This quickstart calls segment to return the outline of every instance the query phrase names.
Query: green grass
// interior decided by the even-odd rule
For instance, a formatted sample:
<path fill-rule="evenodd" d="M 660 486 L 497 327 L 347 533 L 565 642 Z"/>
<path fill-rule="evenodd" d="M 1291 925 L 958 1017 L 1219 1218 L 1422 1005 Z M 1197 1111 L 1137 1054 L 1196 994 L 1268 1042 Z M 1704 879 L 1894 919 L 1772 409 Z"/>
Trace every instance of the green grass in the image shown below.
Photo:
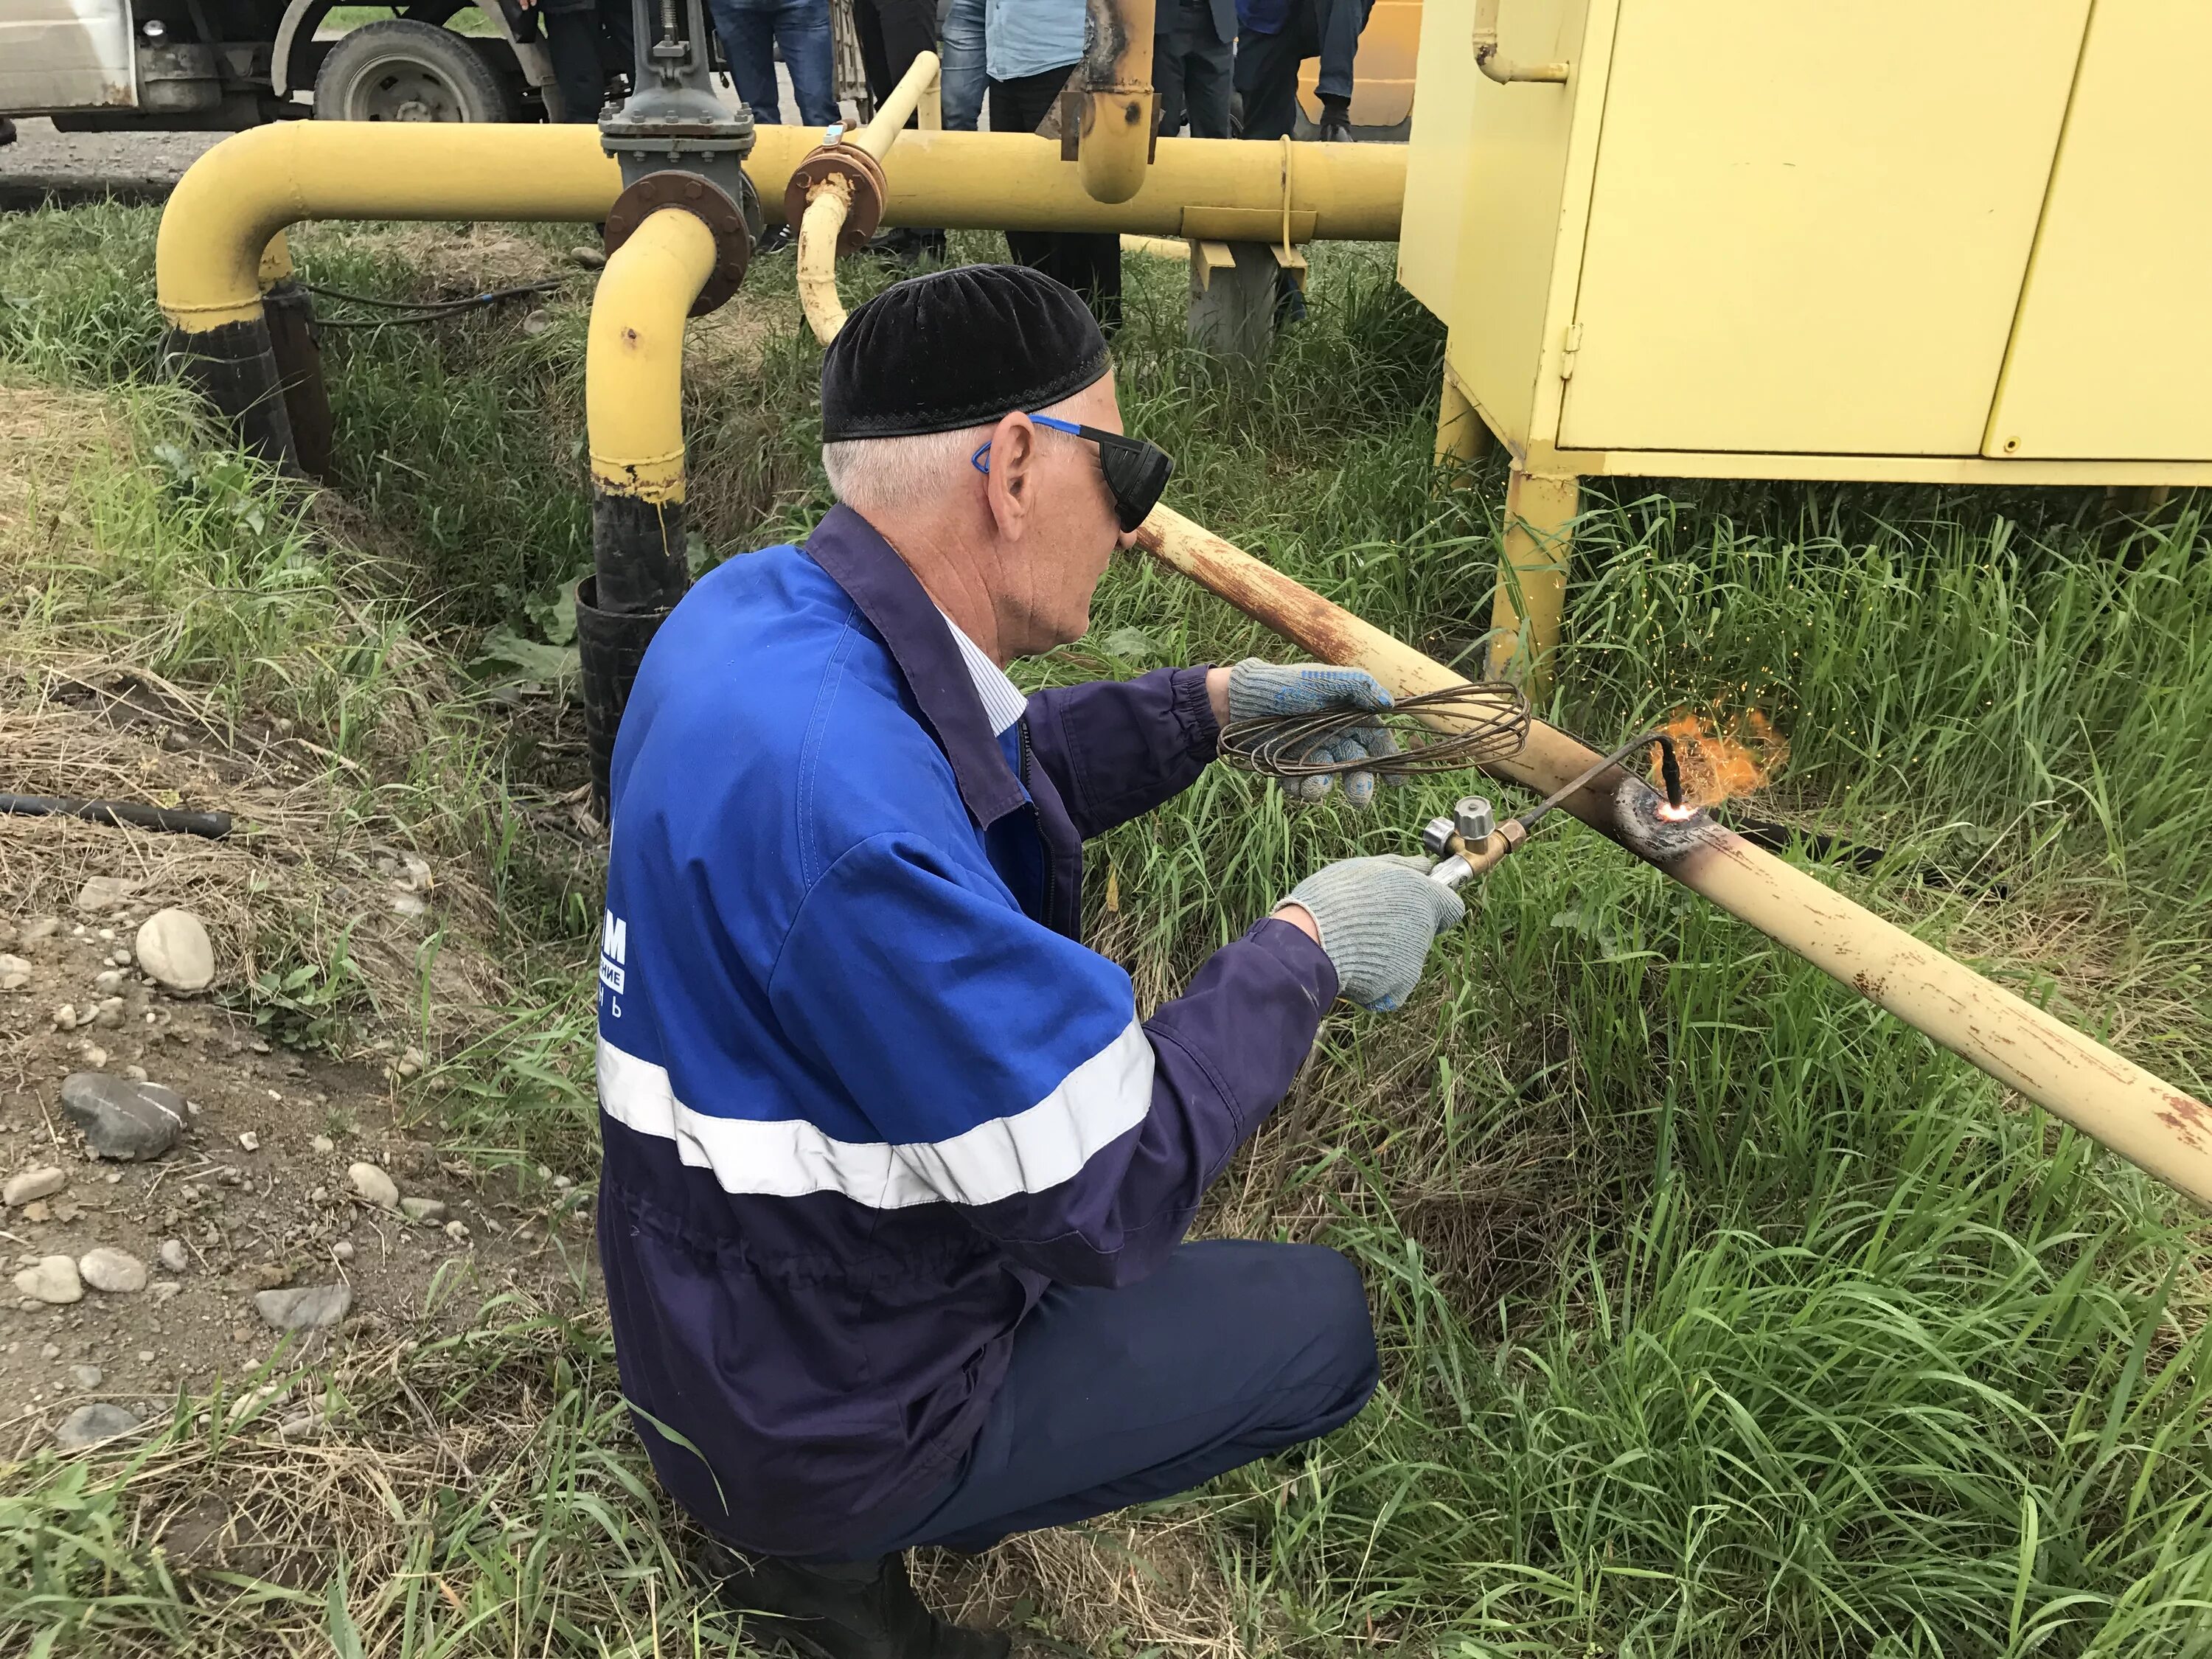
<path fill-rule="evenodd" d="M 1333 1016 L 1300 1087 L 1224 1184 L 1210 1228 L 1328 1240 L 1361 1261 L 1377 1305 L 1387 1383 L 1373 1408 L 1324 1447 L 1226 1479 L 1135 1534 L 1139 1559 L 1198 1543 L 1225 1651 L 1661 1656 L 2184 1656 L 2212 1652 L 2212 1360 L 2197 1217 L 2162 1189 L 1812 969 L 1577 826 L 1564 826 L 1496 872 L 1404 1013 Z M 1600 738 L 1677 707 L 1757 704 L 1790 736 L 1794 759 L 1771 810 L 1892 856 L 1825 878 L 2202 1095 L 2212 1048 L 2212 556 L 2195 498 L 2134 515 L 2100 493 L 1620 482 L 1589 495 L 1554 717 Z M 641 1653 L 715 1648 L 614 1399 L 602 1331 L 543 1326 L 493 1309 L 461 1374 L 447 1354 L 403 1370 L 456 1430 L 507 1425 L 477 1483 L 396 1482 L 389 1499 L 322 1487 L 346 1522 L 295 1585 L 215 1599 L 165 1580 L 131 1529 L 119 1467 L 25 1466 L 0 1486 L 0 1626 L 68 1653 L 348 1644 L 327 1594 L 345 1557 L 344 1606 L 368 1651 Z M 1131 324 L 1117 346 L 1129 424 L 1178 454 L 1173 504 L 1437 657 L 1472 665 L 1487 620 L 1502 474 L 1440 480 L 1428 463 L 1441 332 L 1391 282 L 1389 250 L 1324 247 L 1316 257 L 1313 315 L 1256 387 L 1219 374 L 1182 345 L 1179 270 L 1131 258 Z M 331 342 L 346 510 L 379 560 L 368 580 L 455 663 L 497 624 L 532 628 L 588 556 L 580 448 L 585 279 L 574 275 L 534 337 L 505 315 Z M 1386 794 L 1379 811 L 1290 811 L 1249 778 L 1221 771 L 1096 850 L 1092 934 L 1160 995 L 1316 863 L 1354 851 L 1404 850 L 1453 782 Z M 464 803 L 424 793 L 411 811 L 467 816 L 538 976 L 475 1047 L 449 1056 L 430 1099 L 458 1144 L 588 1158 L 588 892 L 530 869 L 520 784 L 582 775 L 526 726 Z M 814 349 L 791 308 L 789 256 L 762 263 L 738 305 L 744 346 L 700 345 L 685 390 L 702 553 L 727 557 L 804 525 L 826 504 L 812 455 Z M 151 215 L 102 209 L 0 225 L 1 362 L 60 383 L 149 377 L 159 339 L 146 300 Z M 1109 574 L 1087 640 L 1022 671 L 1034 683 L 1285 648 L 1177 575 L 1133 558 Z M 428 292 L 417 244 L 384 231 L 328 229 L 295 239 L 308 276 L 343 289 Z M 1164 1632 L 1048 1576 L 1035 1590 L 1043 1627 L 1127 1654 L 1165 1650 Z M 421 1427 L 388 1389 L 362 1389 L 355 1446 L 410 1468 Z M 275 1458 L 180 1426 L 160 1455 L 195 1478 Z M 180 656 L 176 672 L 226 684 L 243 652 Z M 305 627 L 328 594 L 312 583 L 271 603 Z M 133 580 L 161 592 L 158 536 Z"/>
<path fill-rule="evenodd" d="M 327 34 L 342 34 L 364 24 L 385 20 L 398 15 L 404 8 L 398 6 L 364 5 L 342 5 L 331 8 L 319 32 Z M 498 32 L 479 8 L 472 4 L 465 6 L 444 25 L 456 33 L 471 35 L 490 35 Z"/>

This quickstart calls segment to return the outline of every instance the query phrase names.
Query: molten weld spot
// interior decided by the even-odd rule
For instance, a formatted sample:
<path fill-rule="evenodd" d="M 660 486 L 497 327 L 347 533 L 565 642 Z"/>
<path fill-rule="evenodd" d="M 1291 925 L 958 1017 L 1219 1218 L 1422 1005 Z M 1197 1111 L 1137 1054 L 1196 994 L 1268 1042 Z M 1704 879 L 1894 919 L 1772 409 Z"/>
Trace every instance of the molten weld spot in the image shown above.
<path fill-rule="evenodd" d="M 1662 802 L 1656 809 L 1656 816 L 1663 821 L 1673 822 L 1685 822 L 1695 816 L 1698 809 L 1695 806 L 1686 803 L 1679 808 Z"/>

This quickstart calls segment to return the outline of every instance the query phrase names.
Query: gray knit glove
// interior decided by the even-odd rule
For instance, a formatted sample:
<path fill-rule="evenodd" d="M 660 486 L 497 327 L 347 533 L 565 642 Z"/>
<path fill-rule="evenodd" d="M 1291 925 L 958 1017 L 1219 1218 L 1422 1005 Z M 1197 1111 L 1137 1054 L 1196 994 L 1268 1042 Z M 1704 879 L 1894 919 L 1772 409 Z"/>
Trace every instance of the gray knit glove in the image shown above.
<path fill-rule="evenodd" d="M 1392 705 L 1389 693 L 1371 676 L 1361 670 L 1319 664 L 1273 665 L 1258 659 L 1246 659 L 1231 669 L 1228 702 L 1231 722 L 1269 715 L 1314 714 L 1337 708 L 1387 709 Z M 1350 761 L 1397 752 L 1398 744 L 1387 728 L 1379 726 L 1354 727 L 1331 744 L 1317 746 L 1296 758 Z M 1281 780 L 1286 793 L 1305 802 L 1319 801 L 1338 783 L 1338 774 Z M 1367 806 L 1376 786 L 1376 774 L 1358 769 L 1342 775 L 1346 799 L 1356 806 Z"/>
<path fill-rule="evenodd" d="M 1465 918 L 1465 905 L 1454 891 L 1429 878 L 1430 861 L 1416 856 L 1385 855 L 1347 860 L 1327 866 L 1298 884 L 1285 901 L 1305 908 L 1317 924 L 1321 944 L 1339 974 L 1340 996 L 1371 1011 L 1385 1012 L 1396 1009 L 1419 981 L 1427 951 L 1438 933 Z"/>

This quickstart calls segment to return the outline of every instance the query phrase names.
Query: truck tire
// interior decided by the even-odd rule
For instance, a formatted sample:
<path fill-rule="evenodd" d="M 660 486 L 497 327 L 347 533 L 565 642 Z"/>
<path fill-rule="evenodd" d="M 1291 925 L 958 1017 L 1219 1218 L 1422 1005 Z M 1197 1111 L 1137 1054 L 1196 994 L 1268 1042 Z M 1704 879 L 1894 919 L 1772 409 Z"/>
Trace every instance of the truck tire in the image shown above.
<path fill-rule="evenodd" d="M 327 52 L 314 82 L 313 112 L 317 119 L 504 123 L 520 114 L 507 88 L 466 38 L 422 21 L 395 18 L 364 25 L 348 33 Z"/>

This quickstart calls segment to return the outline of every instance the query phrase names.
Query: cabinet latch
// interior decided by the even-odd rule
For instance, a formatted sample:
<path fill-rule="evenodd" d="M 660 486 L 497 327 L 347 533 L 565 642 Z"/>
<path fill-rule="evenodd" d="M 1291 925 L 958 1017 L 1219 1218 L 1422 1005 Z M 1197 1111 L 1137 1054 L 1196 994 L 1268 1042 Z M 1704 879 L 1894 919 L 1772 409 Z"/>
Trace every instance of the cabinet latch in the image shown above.
<path fill-rule="evenodd" d="M 1559 376 L 1562 382 L 1572 379 L 1583 332 L 1583 325 L 1577 322 L 1569 324 L 1565 330 Z"/>

